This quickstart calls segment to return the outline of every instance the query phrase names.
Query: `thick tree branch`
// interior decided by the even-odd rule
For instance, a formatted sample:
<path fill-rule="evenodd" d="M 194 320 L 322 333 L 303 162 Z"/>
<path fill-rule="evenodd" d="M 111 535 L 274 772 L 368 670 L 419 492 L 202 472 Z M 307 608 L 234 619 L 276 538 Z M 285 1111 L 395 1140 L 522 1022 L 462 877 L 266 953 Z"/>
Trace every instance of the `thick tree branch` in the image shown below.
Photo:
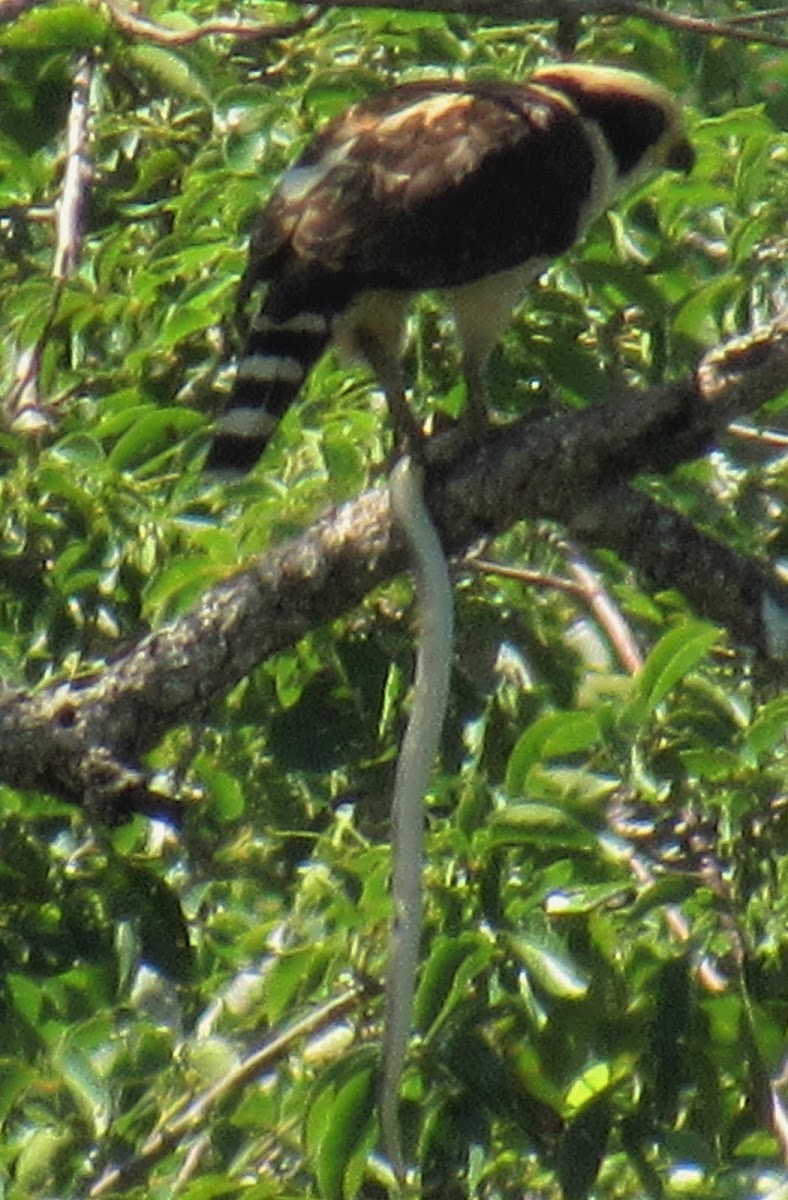
<path fill-rule="evenodd" d="M 49 685 L 34 695 L 6 693 L 0 700 L 0 770 L 7 785 L 45 791 L 72 801 L 118 810 L 156 806 L 138 763 L 173 725 L 202 720 L 216 699 L 264 659 L 357 604 L 373 588 L 407 566 L 406 553 L 393 527 L 386 489 L 366 493 L 324 516 L 300 537 L 256 558 L 243 571 L 207 592 L 192 612 L 153 634 L 93 679 Z M 729 344 L 706 356 L 693 376 L 648 393 L 631 394 L 588 410 L 491 430 L 486 439 L 457 463 L 436 465 L 429 474 L 428 501 L 448 551 L 461 552 L 481 536 L 500 532 L 522 517 L 548 517 L 569 525 L 590 525 L 599 544 L 619 549 L 651 570 L 661 562 L 672 587 L 686 588 L 708 615 L 728 623 L 732 635 L 765 650 L 769 644 L 763 618 L 765 590 L 774 604 L 788 611 L 788 589 L 760 563 L 746 560 L 693 530 L 692 559 L 665 525 L 679 519 L 661 510 L 644 536 L 650 502 L 629 489 L 621 500 L 626 481 L 644 471 L 664 471 L 707 450 L 732 415 L 753 411 L 788 386 L 788 317 L 764 333 Z M 618 520 L 611 520 L 605 497 L 616 496 Z M 704 586 L 695 598 L 694 579 Z"/>
<path fill-rule="evenodd" d="M 765 624 L 764 604 L 773 603 L 777 609 L 784 608 L 788 621 L 788 590 L 767 564 L 737 556 L 724 545 L 705 535 L 688 520 L 662 506 L 630 486 L 622 484 L 608 492 L 573 523 L 573 528 L 586 542 L 612 548 L 656 589 L 678 588 L 690 602 L 697 613 L 727 627 L 736 640 L 767 654 L 773 652 L 774 633 Z"/>
<path fill-rule="evenodd" d="M 44 0 L 0 0 L 0 25 L 14 21 L 25 11 L 42 3 Z"/>

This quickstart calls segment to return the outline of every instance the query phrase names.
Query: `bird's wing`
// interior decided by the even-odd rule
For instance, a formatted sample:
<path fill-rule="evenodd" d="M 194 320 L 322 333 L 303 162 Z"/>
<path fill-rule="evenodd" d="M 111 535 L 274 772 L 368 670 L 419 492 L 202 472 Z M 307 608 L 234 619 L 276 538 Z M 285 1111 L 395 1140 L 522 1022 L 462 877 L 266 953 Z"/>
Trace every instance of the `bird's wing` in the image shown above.
<path fill-rule="evenodd" d="M 253 240 L 256 279 L 273 278 L 282 298 L 273 304 L 283 314 L 308 287 L 318 302 L 321 282 L 353 292 L 366 287 L 417 289 L 458 286 L 538 257 L 558 255 L 575 241 L 590 192 L 596 163 L 594 143 L 570 102 L 526 85 L 407 84 L 356 105 L 330 123 L 283 178 L 264 213 Z"/>

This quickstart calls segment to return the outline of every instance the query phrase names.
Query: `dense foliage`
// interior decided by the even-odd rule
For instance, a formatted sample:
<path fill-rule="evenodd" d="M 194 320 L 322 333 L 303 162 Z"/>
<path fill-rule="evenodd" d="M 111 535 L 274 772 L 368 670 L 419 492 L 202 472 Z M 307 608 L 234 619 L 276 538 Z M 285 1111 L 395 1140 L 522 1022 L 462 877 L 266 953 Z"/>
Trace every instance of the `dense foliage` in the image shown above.
<path fill-rule="evenodd" d="M 678 593 L 650 595 L 612 555 L 597 561 L 601 580 L 647 658 L 639 671 L 619 665 L 616 639 L 575 590 L 547 586 L 566 564 L 554 531 L 520 525 L 485 549 L 486 558 L 541 573 L 542 583 L 457 568 L 458 641 L 449 721 L 430 805 L 427 926 L 403 1116 L 425 1197 L 701 1200 L 785 1197 L 788 982 L 787 698 L 782 677 L 690 613 Z M 123 32 L 108 10 L 72 2 L 34 7 L 0 27 L 0 333 L 6 393 L 29 371 L 1 438 L 0 671 L 8 689 L 90 674 L 152 627 L 186 609 L 206 586 L 369 482 L 390 445 L 380 401 L 364 376 L 326 358 L 250 479 L 227 488 L 200 478 L 201 450 L 236 338 L 231 317 L 249 221 L 284 166 L 324 117 L 385 83 L 436 73 L 520 77 L 555 49 L 555 23 L 518 26 L 421 12 L 331 10 L 290 38 L 256 41 L 214 36 L 178 46 Z M 0 1194 L 14 1200 L 110 1194 L 105 1172 L 139 1155 L 115 1193 L 127 1197 L 379 1198 L 396 1191 L 386 1164 L 374 1154 L 380 999 L 389 918 L 387 804 L 412 663 L 408 581 L 400 580 L 342 621 L 314 632 L 217 701 L 210 724 L 173 730 L 149 759 L 184 802 L 181 830 L 140 817 L 110 829 L 48 796 L 18 794 L 0 782 Z M 653 180 L 595 227 L 581 249 L 549 272 L 495 354 L 491 389 L 502 419 L 533 405 L 581 406 L 606 397 L 621 380 L 641 386 L 689 371 L 702 349 L 773 316 L 786 299 L 788 56 L 772 46 L 678 32 L 641 18 L 593 18 L 581 25 L 577 57 L 636 65 L 687 98 L 699 163 L 692 177 Z M 731 438 L 712 456 L 644 486 L 742 552 L 783 555 L 786 466 L 764 440 Z M 53 281 L 53 227 L 72 84 L 89 55 L 91 127 L 80 264 Z M 437 302 L 424 299 L 414 320 L 409 361 L 418 406 L 459 411 L 455 352 Z M 147 15 L 180 32 L 227 10 L 210 0 L 151 1 Z M 245 4 L 243 17 L 273 23 L 300 15 L 284 4 Z M 253 1071 L 235 1073 L 250 1053 L 272 1042 Z M 763 418 L 785 423 L 787 392 Z"/>

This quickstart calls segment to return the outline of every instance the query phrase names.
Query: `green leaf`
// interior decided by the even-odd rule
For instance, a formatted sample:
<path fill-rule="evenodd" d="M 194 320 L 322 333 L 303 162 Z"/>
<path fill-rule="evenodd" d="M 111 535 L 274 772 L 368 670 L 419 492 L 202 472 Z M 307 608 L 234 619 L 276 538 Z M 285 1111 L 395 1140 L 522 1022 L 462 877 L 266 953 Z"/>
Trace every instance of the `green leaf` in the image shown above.
<path fill-rule="evenodd" d="M 15 1163 L 14 1176 L 17 1192 L 21 1196 L 33 1196 L 55 1177 L 59 1160 L 71 1143 L 71 1135 L 64 1130 L 42 1125 L 27 1137 Z"/>
<path fill-rule="evenodd" d="M 149 191 L 162 183 L 172 186 L 178 178 L 183 166 L 183 160 L 174 149 L 167 147 L 147 155 L 141 162 L 136 182 L 130 189 L 123 193 L 124 198 L 131 200 L 144 195 Z"/>
<path fill-rule="evenodd" d="M 22 1014 L 33 1028 L 39 1024 L 42 1005 L 44 1000 L 44 993 L 37 982 L 21 974 L 9 974 L 5 979 L 15 1007 Z"/>
<path fill-rule="evenodd" d="M 596 838 L 588 829 L 563 809 L 539 803 L 525 803 L 514 805 L 508 805 L 495 811 L 489 818 L 487 836 L 492 847 L 509 844 L 537 844 L 590 849 L 596 847 Z"/>
<path fill-rule="evenodd" d="M 520 795 L 527 791 L 527 775 L 531 767 L 541 760 L 565 757 L 590 748 L 599 743 L 600 729 L 595 715 L 591 712 L 572 711 L 548 713 L 540 717 L 528 727 L 518 740 L 509 758 L 505 786 L 510 795 Z"/>
<path fill-rule="evenodd" d="M 320 944 L 310 944 L 305 947 L 284 952 L 275 959 L 266 975 L 265 1012 L 270 1022 L 274 1023 L 281 1020 L 304 989 L 323 977 L 330 958 L 330 948 Z"/>
<path fill-rule="evenodd" d="M 623 1057 L 612 1064 L 608 1061 L 594 1061 L 585 1068 L 580 1075 L 573 1079 L 566 1093 L 564 1107 L 568 1116 L 573 1117 L 600 1098 L 621 1080 L 631 1077 L 632 1063 L 628 1057 Z"/>
<path fill-rule="evenodd" d="M 219 820 L 230 821 L 235 821 L 242 815 L 245 807 L 245 800 L 243 790 L 237 779 L 228 772 L 215 769 L 204 760 L 193 765 L 208 786 Z"/>
<path fill-rule="evenodd" d="M 666 875 L 643 887 L 629 911 L 633 919 L 641 918 L 653 909 L 669 905 L 678 905 L 697 893 L 697 881 L 690 875 Z"/>
<path fill-rule="evenodd" d="M 187 56 L 178 52 L 151 45 L 136 45 L 125 48 L 124 55 L 129 61 L 149 74 L 164 87 L 165 92 L 188 99 L 203 102 L 209 102 L 209 91 L 201 75 Z"/>
<path fill-rule="evenodd" d="M 545 911 L 551 916 L 559 917 L 565 915 L 587 914 L 608 906 L 610 902 L 623 899 L 626 895 L 626 888 L 619 883 L 588 884 L 581 888 L 574 888 L 553 892 L 545 900 Z"/>
<path fill-rule="evenodd" d="M 588 992 L 589 984 L 569 957 L 552 948 L 548 950 L 543 945 L 524 935 L 507 936 L 506 941 L 512 952 L 526 967 L 533 980 L 549 994 L 559 999 L 568 1000 L 582 999 Z"/>
<path fill-rule="evenodd" d="M 7 1116 L 13 1109 L 26 1091 L 34 1086 L 38 1079 L 38 1072 L 30 1065 L 25 1065 L 7 1060 L 3 1064 L 3 1069 L 0 1073 L 0 1118 L 4 1123 Z"/>
<path fill-rule="evenodd" d="M 622 786 L 619 778 L 603 778 L 590 771 L 559 766 L 550 768 L 538 762 L 530 769 L 527 779 L 528 794 L 536 800 L 568 807 L 580 816 L 584 813 L 594 814 L 599 810 L 601 802 Z"/>
<path fill-rule="evenodd" d="M 745 739 L 748 746 L 758 760 L 779 747 L 785 747 L 788 742 L 788 695 L 782 695 L 762 707 L 746 732 Z"/>
<path fill-rule="evenodd" d="M 326 1200 L 353 1200 L 359 1181 L 359 1167 L 363 1165 L 374 1135 L 373 1117 L 376 1099 L 376 1070 L 361 1058 L 356 1071 L 337 1091 L 328 1114 L 326 1130 L 317 1155 L 316 1172 L 321 1194 Z"/>
<path fill-rule="evenodd" d="M 160 343 L 163 348 L 169 349 L 198 331 L 202 331 L 216 324 L 217 306 L 209 307 L 206 303 L 192 302 L 182 303 L 173 308 L 166 319 L 160 333 Z M 229 284 L 222 280 L 217 286 L 222 292 L 228 290 Z"/>
<path fill-rule="evenodd" d="M 209 1174 L 202 1175 L 200 1179 L 191 1181 L 184 1189 L 179 1189 L 180 1193 L 179 1200 L 219 1200 L 223 1197 L 230 1197 L 235 1198 L 239 1196 L 239 1190 L 236 1182 L 230 1180 L 225 1172 L 217 1172 Z M 253 1200 L 255 1189 L 243 1188 L 244 1200 Z M 261 1194 L 271 1196 L 270 1192 Z"/>
<path fill-rule="evenodd" d="M 170 447 L 174 442 L 202 426 L 204 420 L 198 413 L 181 408 L 169 407 L 147 412 L 137 420 L 119 439 L 108 456 L 109 465 L 115 470 L 127 470 L 132 464 L 142 462 L 154 452 Z"/>
<path fill-rule="evenodd" d="M 23 152 L 15 140 L 0 132 L 0 199 L 10 202 L 27 199 L 36 185 L 36 175 L 29 155 Z"/>
<path fill-rule="evenodd" d="M 154 624 L 188 609 L 205 590 L 224 576 L 226 570 L 223 566 L 193 553 L 171 559 L 167 566 L 155 575 L 151 582 L 143 588 L 142 597 L 144 615 Z"/>
<path fill-rule="evenodd" d="M 61 1042 L 53 1056 L 53 1061 L 70 1093 L 82 1117 L 88 1124 L 95 1136 L 101 1137 L 107 1132 L 112 1116 L 111 1092 L 106 1079 L 96 1069 L 96 1065 L 91 1055 L 77 1043 L 70 1032 Z M 106 1028 L 106 1038 L 111 1036 L 111 1028 Z"/>
<path fill-rule="evenodd" d="M 414 1002 L 414 1025 L 428 1035 L 434 1035 L 443 1022 L 468 994 L 468 989 L 474 979 L 487 968 L 494 954 L 494 945 L 490 939 L 479 934 L 469 932 L 456 937 L 440 936 L 436 938 L 424 968 Z"/>
<path fill-rule="evenodd" d="M 113 881 L 116 888 L 116 903 L 121 914 L 134 916 L 138 922 L 142 953 L 149 963 L 174 980 L 186 983 L 192 969 L 192 951 L 189 939 L 189 932 L 179 898 L 174 888 L 149 869 L 126 864 L 125 878 Z"/>
<path fill-rule="evenodd" d="M 609 398 L 609 382 L 601 368 L 598 356 L 580 346 L 568 335 L 555 339 L 533 338 L 529 344 L 530 350 L 538 357 L 551 381 L 574 396 L 579 401 L 586 403 L 593 401 L 602 401 Z"/>
<path fill-rule="evenodd" d="M 687 620 L 672 629 L 661 638 L 649 654 L 635 681 L 635 695 L 631 703 L 626 706 L 621 715 L 622 724 L 642 725 L 677 684 L 706 657 L 711 647 L 720 639 L 719 629 L 704 622 Z"/>
<path fill-rule="evenodd" d="M 735 297 L 740 287 L 739 281 L 734 277 L 724 276 L 712 281 L 689 296 L 679 307 L 674 318 L 673 327 L 674 332 L 685 336 L 702 345 L 710 345 L 719 339 L 723 322 L 725 307 L 729 300 Z"/>
<path fill-rule="evenodd" d="M 37 7 L 22 13 L 14 23 L 0 33 L 0 46 L 16 51 L 40 51 L 52 49 L 93 50 L 97 43 L 102 42 L 107 32 L 107 25 L 99 10 L 77 2 Z"/>

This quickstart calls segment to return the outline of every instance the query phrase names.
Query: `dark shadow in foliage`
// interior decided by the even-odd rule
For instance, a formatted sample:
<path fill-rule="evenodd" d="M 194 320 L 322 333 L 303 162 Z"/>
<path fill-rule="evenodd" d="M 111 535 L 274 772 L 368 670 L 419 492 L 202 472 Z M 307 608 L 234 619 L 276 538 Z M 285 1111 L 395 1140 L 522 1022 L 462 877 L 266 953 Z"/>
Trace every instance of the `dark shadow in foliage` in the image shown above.
<path fill-rule="evenodd" d="M 562 1136 L 559 1148 L 557 1170 L 564 1200 L 587 1200 L 596 1180 L 605 1155 L 613 1119 L 613 1108 L 607 1095 L 602 1095 L 584 1107 L 580 1112 L 567 1126 Z"/>

